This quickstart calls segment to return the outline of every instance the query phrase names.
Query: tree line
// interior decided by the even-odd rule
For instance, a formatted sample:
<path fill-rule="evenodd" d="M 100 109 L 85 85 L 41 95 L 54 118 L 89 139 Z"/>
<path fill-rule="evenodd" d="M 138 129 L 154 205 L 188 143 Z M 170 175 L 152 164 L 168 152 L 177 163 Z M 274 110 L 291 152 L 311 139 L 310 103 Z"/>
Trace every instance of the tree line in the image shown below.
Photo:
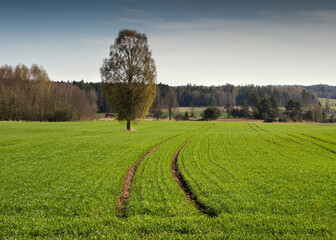
<path fill-rule="evenodd" d="M 315 91 L 318 96 L 318 97 L 323 98 L 327 98 L 336 99 L 336 86 L 332 86 L 323 84 L 320 84 L 316 85 L 309 86 L 305 87 L 309 90 L 311 90 Z"/>
<path fill-rule="evenodd" d="M 311 121 L 322 122 L 326 120 L 326 114 L 318 99 L 323 92 L 316 93 L 314 89 L 321 89 L 320 85 L 307 87 L 301 86 L 258 86 L 254 85 L 236 86 L 228 84 L 221 86 L 213 86 L 209 87 L 203 86 L 194 86 L 190 85 L 173 87 L 166 84 L 158 83 L 156 89 L 156 96 L 152 104 L 149 112 L 152 117 L 157 119 L 162 118 L 164 108 L 168 111 L 168 119 L 186 120 L 194 117 L 192 112 L 184 113 L 178 113 L 177 111 L 173 117 L 173 109 L 177 107 L 194 107 L 215 106 L 224 107 L 229 117 L 238 118 L 246 118 L 263 119 L 267 121 L 273 121 L 276 119 L 280 121 L 300 121 L 304 120 Z M 71 83 L 85 90 L 95 90 L 99 100 L 97 100 L 99 112 L 108 112 L 109 108 L 101 87 L 101 83 L 85 83 L 83 80 L 78 82 L 75 81 Z M 332 96 L 333 86 L 323 85 L 327 93 Z"/>
<path fill-rule="evenodd" d="M 38 121 L 65 121 L 91 119 L 95 116 L 97 108 L 96 101 L 97 103 L 96 91 L 91 90 L 87 91 L 83 91 L 79 87 L 66 83 L 56 83 L 51 81 L 45 69 L 35 64 L 29 68 L 24 65 L 20 64 L 14 67 L 7 65 L 0 67 L 0 120 L 15 120 Z"/>
<path fill-rule="evenodd" d="M 253 104 L 250 98 L 250 93 L 255 93 L 262 98 L 267 98 L 274 96 L 277 100 L 279 106 L 285 107 L 289 100 L 295 100 L 299 102 L 304 106 L 309 106 L 318 104 L 318 99 L 320 96 L 314 91 L 312 87 L 294 86 L 258 86 L 254 85 L 236 86 L 229 84 L 221 86 L 198 86 L 192 85 L 172 87 L 166 84 L 158 83 L 156 91 L 157 93 L 153 103 L 152 108 L 157 106 L 169 109 L 172 107 L 194 107 L 217 106 L 226 106 L 228 103 L 234 106 L 242 106 L 245 100 L 248 106 L 252 106 Z M 103 93 L 102 88 L 102 83 L 87 83 L 83 81 L 74 81 L 70 83 L 86 91 L 93 90 L 96 92 L 97 98 L 98 112 L 104 113 L 109 111 L 109 106 Z"/>
<path fill-rule="evenodd" d="M 103 113 L 110 112 L 110 108 L 103 91 L 102 82 L 95 83 L 82 81 L 52 82 L 49 78 L 45 69 L 37 65 L 33 65 L 29 68 L 20 64 L 13 67 L 7 65 L 0 67 L 0 120 L 21 120 L 44 121 L 63 121 L 88 119 L 93 118 L 96 112 Z M 302 86 L 258 86 L 254 85 L 236 86 L 229 84 L 218 86 L 198 86 L 192 85 L 172 87 L 166 84 L 159 83 L 156 87 L 156 96 L 149 112 L 154 116 L 161 116 L 163 107 L 168 110 L 169 118 L 172 118 L 172 112 L 175 107 L 232 106 L 242 106 L 238 109 L 233 109 L 232 117 L 258 117 L 254 107 L 254 111 L 247 113 L 246 108 L 254 106 L 252 101 L 250 97 L 252 93 L 257 94 L 261 99 L 274 97 L 277 101 L 278 106 L 285 108 L 290 100 L 298 101 L 303 109 L 310 110 L 313 119 L 320 119 L 323 113 L 318 101 L 318 97 L 327 97 L 336 98 L 336 87 L 326 85 Z M 304 119 L 304 113 L 298 115 L 297 119 Z M 264 101 L 266 108 L 269 103 Z"/>
<path fill-rule="evenodd" d="M 308 121 L 323 122 L 335 122 L 335 119 L 333 115 L 328 118 L 325 107 L 324 109 L 321 104 L 302 105 L 298 100 L 290 99 L 284 107 L 279 107 L 278 101 L 274 95 L 268 98 L 269 97 L 262 98 L 254 92 L 250 94 L 250 100 L 252 103 L 252 111 L 250 111 L 250 108 L 247 104 L 246 100 L 243 101 L 243 106 L 236 108 L 228 103 L 225 108 L 228 115 L 228 117 L 239 118 L 247 118 L 262 119 L 266 122 L 270 122 L 277 121 L 285 122 L 289 120 L 296 122 L 299 122 L 304 120 Z M 303 100 L 307 94 L 305 90 L 302 93 Z"/>
<path fill-rule="evenodd" d="M 242 106 L 244 99 L 250 107 L 252 103 L 250 99 L 250 93 L 257 93 L 262 98 L 271 97 L 273 94 L 278 101 L 280 106 L 285 106 L 290 99 L 294 99 L 306 105 L 318 103 L 318 97 L 314 90 L 308 90 L 304 87 L 288 86 L 258 86 L 254 85 L 236 86 L 229 84 L 221 86 L 212 86 L 208 87 L 204 86 L 194 86 L 190 85 L 184 86 L 176 87 L 176 93 L 179 106 L 184 107 L 192 107 L 215 106 L 224 106 L 228 103 L 235 106 Z M 302 97 L 302 91 L 306 91 L 308 97 L 304 99 Z"/>

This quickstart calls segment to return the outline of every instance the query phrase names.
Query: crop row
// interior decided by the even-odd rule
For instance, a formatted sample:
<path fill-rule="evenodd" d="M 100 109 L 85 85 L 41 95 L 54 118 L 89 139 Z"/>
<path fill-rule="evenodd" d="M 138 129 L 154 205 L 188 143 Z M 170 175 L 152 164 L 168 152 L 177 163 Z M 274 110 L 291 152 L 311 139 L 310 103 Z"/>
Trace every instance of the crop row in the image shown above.
<path fill-rule="evenodd" d="M 336 196 L 335 191 L 336 180 L 335 143 L 336 130 L 334 126 L 316 126 L 289 124 L 279 124 L 180 122 L 145 122 L 137 126 L 137 131 L 125 133 L 122 126 L 115 122 L 81 122 L 77 123 L 0 123 L 0 183 L 0 238 L 62 237 L 75 238 L 119 238 L 136 239 L 140 236 L 150 238 L 250 238 L 320 238 L 335 237 Z M 156 146 L 160 146 L 145 158 L 138 167 L 132 183 L 126 209 L 126 218 L 117 218 L 115 208 L 127 170 L 145 153 Z M 195 199 L 216 217 L 210 218 L 201 214 L 187 198 L 176 182 L 172 173 L 173 156 L 182 145 L 190 139 L 178 155 L 177 166 Z"/>
<path fill-rule="evenodd" d="M 154 152 L 147 157 L 141 164 L 138 169 L 132 185 L 131 193 L 127 211 L 127 216 L 138 215 L 145 215 L 169 217 L 170 216 L 183 216 L 196 215 L 199 213 L 192 204 L 186 200 L 184 193 L 177 184 L 172 174 L 172 166 L 173 156 L 182 144 L 186 141 L 188 136 L 179 136 L 163 144 Z"/>
<path fill-rule="evenodd" d="M 2 236 L 15 236 L 26 235 L 30 236 L 59 235 L 75 231 L 86 231 L 84 227 L 77 227 L 81 224 L 95 226 L 99 222 L 115 218 L 115 206 L 121 190 L 122 183 L 128 168 L 136 162 L 145 152 L 175 135 L 200 128 L 200 124 L 185 124 L 183 128 L 166 122 L 144 123 L 137 126 L 138 132 L 127 133 L 122 130 L 124 126 L 116 122 L 45 123 L 26 123 L 2 122 L 0 130 L 0 161 L 1 165 L 0 174 L 0 227 Z"/>
<path fill-rule="evenodd" d="M 206 133 L 195 137 L 181 153 L 179 167 L 187 182 L 199 201 L 221 217 L 228 215 L 247 215 L 262 216 L 266 219 L 271 216 L 290 219 L 295 218 L 301 219 L 303 223 L 317 224 L 319 228 L 334 231 L 335 203 L 336 197 L 334 189 L 336 182 L 335 145 L 306 137 L 302 134 L 311 134 L 312 128 L 321 129 L 321 127 L 297 128 L 294 133 L 288 125 L 242 124 L 226 125 L 218 124 Z M 333 127 L 328 129 L 335 134 Z"/>

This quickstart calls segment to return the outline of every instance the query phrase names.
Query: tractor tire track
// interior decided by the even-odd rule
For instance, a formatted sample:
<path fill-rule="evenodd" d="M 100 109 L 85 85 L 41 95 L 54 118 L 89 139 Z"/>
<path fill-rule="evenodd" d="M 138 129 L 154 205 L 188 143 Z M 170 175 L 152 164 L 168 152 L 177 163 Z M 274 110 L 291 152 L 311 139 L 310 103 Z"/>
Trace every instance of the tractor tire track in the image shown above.
<path fill-rule="evenodd" d="M 116 212 L 117 212 L 116 216 L 121 218 L 126 217 L 125 214 L 127 201 L 129 197 L 131 189 L 131 185 L 132 181 L 137 169 L 140 164 L 146 157 L 157 149 L 161 146 L 161 144 L 148 151 L 143 155 L 141 157 L 133 166 L 129 168 L 124 179 L 120 196 L 116 205 Z"/>
<path fill-rule="evenodd" d="M 172 169 L 172 174 L 181 190 L 183 191 L 188 201 L 193 203 L 196 208 L 202 213 L 210 217 L 216 217 L 217 213 L 214 211 L 206 207 L 205 205 L 198 201 L 197 197 L 193 194 L 191 190 L 177 166 L 178 157 L 182 149 L 190 142 L 192 138 L 191 138 L 185 142 L 178 150 L 174 155 L 173 158 Z"/>
<path fill-rule="evenodd" d="M 325 143 L 336 146 L 336 144 L 334 142 L 330 142 L 326 140 L 318 138 L 318 137 L 311 136 L 307 134 L 300 133 L 300 135 L 305 136 L 312 139 L 317 140 L 317 141 Z"/>
<path fill-rule="evenodd" d="M 311 144 L 319 147 L 333 154 L 336 154 L 336 150 L 332 149 L 329 148 L 325 146 L 315 142 L 307 140 L 307 139 L 297 136 L 293 134 L 287 134 L 289 135 L 296 138 L 297 139 L 298 139 L 302 140 Z M 315 138 L 310 138 L 313 139 Z M 305 136 L 304 134 L 303 136 Z"/>
<path fill-rule="evenodd" d="M 176 136 L 174 136 L 161 143 L 157 146 L 148 151 L 144 154 L 138 160 L 134 165 L 129 168 L 124 179 L 120 195 L 118 201 L 116 205 L 116 216 L 120 218 L 123 218 L 127 216 L 125 214 L 127 205 L 127 201 L 129 197 L 131 189 L 131 185 L 136 172 L 138 167 L 145 158 L 156 150 L 163 144 L 176 138 Z"/>

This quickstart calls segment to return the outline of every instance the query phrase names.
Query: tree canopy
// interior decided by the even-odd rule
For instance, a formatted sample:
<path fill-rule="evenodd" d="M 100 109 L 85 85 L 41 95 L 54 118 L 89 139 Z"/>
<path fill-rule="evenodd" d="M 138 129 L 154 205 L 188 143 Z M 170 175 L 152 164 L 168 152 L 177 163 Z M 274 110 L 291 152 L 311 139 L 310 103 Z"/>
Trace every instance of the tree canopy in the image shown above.
<path fill-rule="evenodd" d="M 155 97 L 156 91 L 156 68 L 149 49 L 146 35 L 137 32 L 133 30 L 121 30 L 113 45 L 111 45 L 110 50 L 109 57 L 104 60 L 101 70 L 101 74 L 103 86 L 103 90 L 109 103 L 111 110 L 116 113 L 119 120 L 127 120 L 127 130 L 130 130 L 130 122 L 138 118 L 143 118 L 148 111 Z"/>
<path fill-rule="evenodd" d="M 218 119 L 221 115 L 221 114 L 220 110 L 216 107 L 209 107 L 205 109 L 201 114 L 201 117 L 202 115 L 203 119 L 208 120 L 214 120 Z"/>

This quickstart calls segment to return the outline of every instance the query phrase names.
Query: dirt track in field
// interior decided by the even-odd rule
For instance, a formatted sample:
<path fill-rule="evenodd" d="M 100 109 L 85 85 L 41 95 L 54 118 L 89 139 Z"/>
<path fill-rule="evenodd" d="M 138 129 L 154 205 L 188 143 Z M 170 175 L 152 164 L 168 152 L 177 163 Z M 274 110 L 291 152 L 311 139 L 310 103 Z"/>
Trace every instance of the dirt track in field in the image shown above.
<path fill-rule="evenodd" d="M 178 150 L 173 157 L 172 167 L 171 171 L 178 185 L 185 195 L 187 200 L 193 203 L 194 206 L 202 213 L 210 217 L 216 217 L 218 213 L 208 208 L 203 204 L 198 201 L 195 195 L 193 195 L 190 188 L 187 184 L 185 180 L 179 170 L 177 166 L 178 157 L 182 149 L 189 143 L 192 138 L 188 139 Z M 120 218 L 126 217 L 125 212 L 126 212 L 127 202 L 130 194 L 132 181 L 138 167 L 145 158 L 150 154 L 159 148 L 161 144 L 148 151 L 143 155 L 141 157 L 133 166 L 129 168 L 124 179 L 120 196 L 116 205 L 116 216 Z"/>
<path fill-rule="evenodd" d="M 124 180 L 120 196 L 116 206 L 117 214 L 118 217 L 125 217 L 125 214 L 127 201 L 129 197 L 131 189 L 131 185 L 132 181 L 137 169 L 140 164 L 148 155 L 156 150 L 160 145 L 152 149 L 147 152 L 143 155 L 141 157 L 133 166 L 129 168 L 125 177 Z"/>
<path fill-rule="evenodd" d="M 218 214 L 214 211 L 208 208 L 203 204 L 199 202 L 196 196 L 192 194 L 190 187 L 188 185 L 180 172 L 177 166 L 178 157 L 182 149 L 189 143 L 192 138 L 191 138 L 185 142 L 178 150 L 173 157 L 172 169 L 172 173 L 177 183 L 181 189 L 184 193 L 188 201 L 192 202 L 197 209 L 202 213 L 210 217 L 216 217 L 217 215 Z"/>

